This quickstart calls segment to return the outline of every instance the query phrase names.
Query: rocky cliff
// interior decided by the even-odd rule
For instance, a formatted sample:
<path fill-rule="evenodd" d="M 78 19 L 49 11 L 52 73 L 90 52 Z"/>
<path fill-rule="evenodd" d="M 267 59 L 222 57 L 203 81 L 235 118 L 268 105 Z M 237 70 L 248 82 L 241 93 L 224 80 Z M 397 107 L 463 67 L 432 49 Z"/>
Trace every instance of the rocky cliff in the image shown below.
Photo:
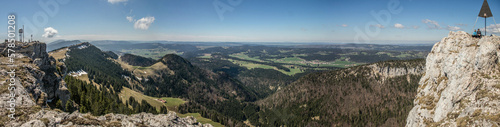
<path fill-rule="evenodd" d="M 397 61 L 390 61 L 388 62 L 381 62 L 367 66 L 372 69 L 372 73 L 377 74 L 382 77 L 386 77 L 387 78 L 399 76 L 408 75 L 418 75 L 423 73 L 424 67 L 425 66 L 418 66 L 406 65 L 409 64 L 421 64 L 419 63 L 407 62 L 404 64 L 400 64 L 405 62 Z M 408 66 L 413 66 L 411 67 L 406 67 Z M 417 60 L 414 61 L 418 61 L 418 58 Z"/>
<path fill-rule="evenodd" d="M 43 105 L 47 100 L 51 100 L 57 98 L 61 99 L 65 103 L 69 98 L 69 92 L 65 86 L 66 86 L 60 75 L 56 73 L 56 68 L 55 59 L 49 56 L 46 51 L 46 44 L 38 42 L 30 43 L 23 43 L 17 42 L 15 48 L 11 48 L 15 51 L 16 61 L 15 65 L 18 65 L 17 73 L 25 74 L 23 75 L 19 75 L 23 83 L 23 87 L 26 87 L 26 92 L 32 96 L 34 101 L 39 105 Z M 7 57 L 7 48 L 2 48 L 2 55 Z M 2 65 L 6 65 L 8 61 L 1 61 Z M 3 72 L 7 71 L 7 68 L 3 68 Z M 1 48 L 6 46 L 0 46 Z"/>
<path fill-rule="evenodd" d="M 489 36 L 480 38 L 473 38 L 465 32 L 461 31 L 457 32 L 450 32 L 449 35 L 434 45 L 426 60 L 425 75 L 420 79 L 418 92 L 414 101 L 415 105 L 408 115 L 406 126 L 414 127 L 415 126 L 500 126 L 500 63 L 499 59 L 500 55 L 500 37 L 494 36 Z"/>

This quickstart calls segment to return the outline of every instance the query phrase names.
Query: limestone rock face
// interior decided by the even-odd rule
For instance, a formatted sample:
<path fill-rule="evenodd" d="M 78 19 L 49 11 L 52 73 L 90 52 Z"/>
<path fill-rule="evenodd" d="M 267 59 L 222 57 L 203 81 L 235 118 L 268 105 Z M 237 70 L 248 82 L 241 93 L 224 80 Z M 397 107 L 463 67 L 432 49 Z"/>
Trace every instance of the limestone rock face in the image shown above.
<path fill-rule="evenodd" d="M 500 37 L 494 36 L 488 36 L 480 38 L 473 38 L 465 32 L 461 31 L 457 32 L 450 32 L 448 37 L 443 38 L 441 41 L 435 44 L 426 59 L 425 74 L 421 79 L 419 85 L 418 92 L 414 101 L 415 105 L 408 115 L 406 126 L 412 127 L 417 126 L 485 126 L 500 125 L 500 63 L 499 59 L 500 55 Z"/>
<path fill-rule="evenodd" d="M 16 80 L 14 83 L 15 85 L 13 86 L 17 89 L 14 90 L 14 94 L 17 96 L 14 98 L 12 98 L 8 95 L 12 94 L 10 92 L 6 92 L 0 93 L 0 108 L 3 109 L 8 110 L 6 109 L 11 108 L 10 104 L 12 104 L 8 101 L 13 101 L 10 99 L 15 99 L 15 106 L 12 107 L 31 107 L 36 105 L 29 95 L 29 93 L 27 93 L 21 84 L 19 78 L 16 78 Z M 3 84 L 7 85 L 8 83 L 9 82 L 1 81 L 0 83 Z"/>
<path fill-rule="evenodd" d="M 375 72 L 385 77 L 394 77 L 398 76 L 414 74 L 415 75 L 422 74 L 424 70 L 424 67 L 422 66 L 417 66 L 413 68 L 400 67 L 382 66 L 383 67 L 376 65 L 378 64 L 371 64 L 373 65 L 368 66 L 372 68 L 373 72 Z"/>
<path fill-rule="evenodd" d="M 32 62 L 26 63 L 17 63 L 24 68 L 20 72 L 27 75 L 22 76 L 28 80 L 22 83 L 25 87 L 27 92 L 31 94 L 35 102 L 40 105 L 44 103 L 46 100 L 50 100 L 56 98 L 56 97 L 62 100 L 64 105 L 69 98 L 69 92 L 66 87 L 66 85 L 63 81 L 62 77 L 56 71 L 56 62 L 54 58 L 50 57 L 46 51 L 46 44 L 38 42 L 28 43 L 16 42 L 16 48 L 11 48 L 16 51 L 16 56 L 20 59 L 27 59 Z M 3 56 L 7 56 L 7 49 L 3 44 L 2 54 Z"/>

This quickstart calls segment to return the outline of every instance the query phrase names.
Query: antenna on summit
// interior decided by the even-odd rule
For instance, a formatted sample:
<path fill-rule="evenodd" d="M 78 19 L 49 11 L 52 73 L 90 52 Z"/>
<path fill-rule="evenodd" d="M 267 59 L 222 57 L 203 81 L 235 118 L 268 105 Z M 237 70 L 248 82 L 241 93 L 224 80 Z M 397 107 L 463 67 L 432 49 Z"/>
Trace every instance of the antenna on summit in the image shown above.
<path fill-rule="evenodd" d="M 24 35 L 23 37 L 24 33 L 23 35 L 24 31 L 24 26 L 23 24 L 23 28 L 19 29 L 19 33 L 20 37 L 19 35 L 19 41 L 24 42 Z"/>
<path fill-rule="evenodd" d="M 487 0 L 484 0 L 482 7 L 478 15 L 480 17 L 484 17 L 485 21 L 485 35 L 487 35 L 486 22 L 486 18 L 494 16 L 492 14 L 489 6 Z M 496 26 L 496 21 L 495 24 Z"/>
<path fill-rule="evenodd" d="M 485 34 L 483 35 L 487 35 L 487 28 L 486 19 L 490 17 L 493 17 L 494 22 L 495 24 L 494 23 L 495 28 L 497 27 L 496 24 L 497 24 L 493 16 L 488 3 L 487 0 L 483 0 L 485 1 L 483 3 L 480 11 L 477 18 L 479 18 L 479 17 L 483 17 L 485 20 L 485 29 L 484 27 Z M 473 30 L 477 22 L 477 20 L 476 18 L 476 23 L 474 25 Z"/>

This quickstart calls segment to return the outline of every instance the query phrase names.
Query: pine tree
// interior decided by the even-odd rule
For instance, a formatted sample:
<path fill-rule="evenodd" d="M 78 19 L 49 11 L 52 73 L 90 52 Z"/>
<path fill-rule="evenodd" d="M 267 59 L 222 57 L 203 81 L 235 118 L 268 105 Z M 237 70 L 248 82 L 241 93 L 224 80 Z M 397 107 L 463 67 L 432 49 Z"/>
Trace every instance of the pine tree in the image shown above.
<path fill-rule="evenodd" d="M 70 112 L 74 111 L 73 102 L 72 100 L 68 100 L 65 105 L 65 111 Z"/>

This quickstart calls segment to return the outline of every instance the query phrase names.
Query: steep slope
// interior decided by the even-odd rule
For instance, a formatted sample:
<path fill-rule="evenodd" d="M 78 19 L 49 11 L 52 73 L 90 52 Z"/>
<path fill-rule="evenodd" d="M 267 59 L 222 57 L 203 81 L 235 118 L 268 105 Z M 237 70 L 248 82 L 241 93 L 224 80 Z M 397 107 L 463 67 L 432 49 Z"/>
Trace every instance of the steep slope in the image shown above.
<path fill-rule="evenodd" d="M 127 53 L 121 56 L 120 55 L 120 60 L 130 65 L 135 66 L 140 66 L 145 67 L 150 66 L 156 63 L 156 60 L 149 58 L 147 58 Z"/>
<path fill-rule="evenodd" d="M 223 73 L 215 73 L 198 67 L 191 64 L 191 62 L 175 54 L 167 54 L 150 66 L 142 67 L 132 66 L 120 60 L 115 61 L 132 74 L 129 81 L 131 89 L 145 94 L 146 95 L 159 98 L 166 97 L 182 98 L 186 103 L 173 109 L 183 114 L 188 113 L 199 113 L 201 116 L 228 126 L 238 126 L 243 125 L 244 117 L 242 110 L 244 101 L 255 101 L 257 97 L 254 92 L 244 86 L 237 80 Z"/>
<path fill-rule="evenodd" d="M 416 93 L 417 84 L 423 72 L 424 62 L 421 58 L 416 60 L 379 62 L 374 64 L 353 67 L 339 70 L 309 74 L 305 76 L 274 94 L 258 102 L 263 107 L 257 115 L 250 116 L 249 119 L 253 125 L 262 126 L 277 126 L 281 125 L 296 126 L 400 126 L 404 126 L 406 115 L 412 106 L 412 100 Z"/>
<path fill-rule="evenodd" d="M 463 31 L 457 32 L 450 32 L 448 37 L 443 38 L 440 42 L 436 43 L 427 58 L 425 73 L 419 83 L 418 93 L 414 101 L 415 106 L 411 111 L 408 117 L 406 126 L 496 126 L 500 126 L 500 107 L 498 106 L 500 102 L 500 63 L 499 59 L 500 55 L 500 38 L 496 36 L 487 36 L 480 39 L 475 38 Z"/>
<path fill-rule="evenodd" d="M 68 72 L 76 72 L 82 70 L 88 73 L 89 79 L 96 83 L 100 84 L 107 88 L 112 88 L 115 92 L 119 92 L 122 86 L 129 86 L 128 82 L 122 77 L 132 75 L 128 72 L 123 70 L 120 65 L 112 60 L 112 56 L 102 51 L 98 48 L 87 42 L 68 47 L 69 48 L 66 59 L 64 62 L 68 69 Z"/>
<path fill-rule="evenodd" d="M 27 74 L 22 76 L 21 84 L 25 87 L 27 91 L 33 98 L 36 103 L 40 105 L 44 105 L 47 100 L 52 100 L 57 98 L 65 102 L 69 99 L 69 92 L 66 87 L 61 75 L 56 72 L 56 68 L 55 59 L 49 56 L 46 51 L 46 47 L 45 43 L 22 43 L 18 42 L 16 47 L 11 49 L 16 51 L 15 55 L 17 59 L 15 65 L 17 65 L 17 73 Z M 5 47 L 5 43 L 2 43 L 2 56 L 8 56 L 7 49 Z M 10 67 L 6 67 L 7 63 L 7 57 L 3 57 L 5 58 L 3 65 L 2 70 L 9 70 Z"/>
<path fill-rule="evenodd" d="M 118 59 L 119 58 L 118 54 L 114 53 L 116 52 L 110 51 L 103 51 L 112 58 L 114 59 Z"/>
<path fill-rule="evenodd" d="M 189 100 L 186 104 L 179 106 L 179 112 L 181 113 L 196 112 L 202 114 L 203 117 L 206 117 L 223 124 L 227 126 L 241 126 L 243 121 L 245 120 L 242 110 L 243 108 L 242 101 L 253 101 L 257 99 L 257 97 L 254 92 L 245 87 L 238 81 L 226 75 L 205 70 L 195 66 L 185 59 L 175 54 L 167 54 L 162 58 L 155 65 L 161 64 L 167 67 L 155 71 L 156 75 L 147 77 L 148 80 L 143 83 L 145 94 L 156 97 L 177 97 Z"/>

